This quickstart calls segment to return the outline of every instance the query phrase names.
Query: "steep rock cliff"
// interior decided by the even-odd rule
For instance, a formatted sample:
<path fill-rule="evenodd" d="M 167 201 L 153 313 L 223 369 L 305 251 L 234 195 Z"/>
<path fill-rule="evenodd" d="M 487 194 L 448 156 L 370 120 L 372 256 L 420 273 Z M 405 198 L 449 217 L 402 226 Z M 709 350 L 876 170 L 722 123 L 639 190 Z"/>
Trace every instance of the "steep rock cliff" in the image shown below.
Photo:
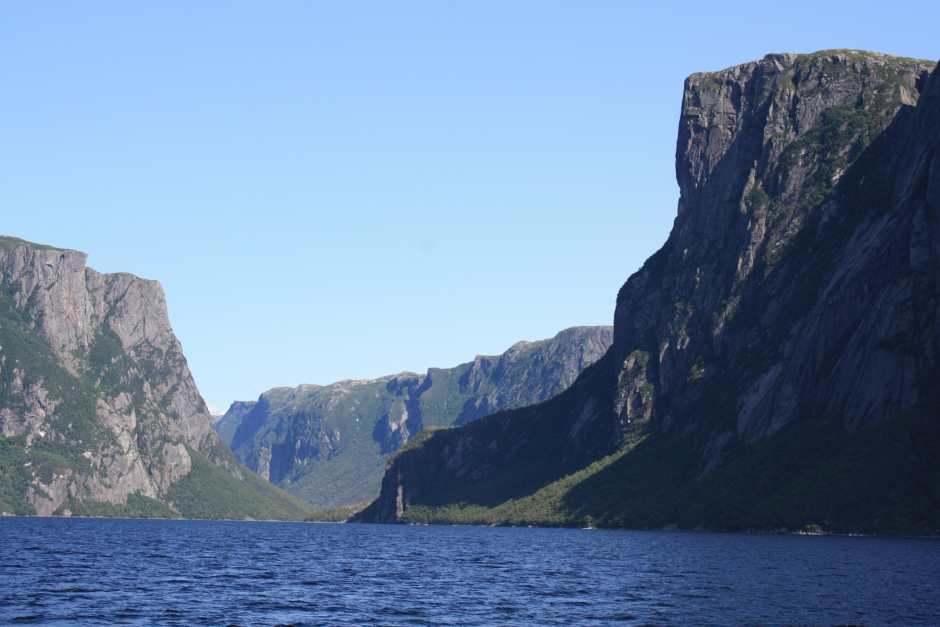
<path fill-rule="evenodd" d="M 190 373 L 180 345 L 170 326 L 163 291 L 158 283 L 126 274 L 102 274 L 86 267 L 85 253 L 33 244 L 13 238 L 0 238 L 0 510 L 9 513 L 61 514 L 80 513 L 127 513 L 130 506 L 138 513 L 161 515 L 189 514 L 186 490 L 205 473 L 214 474 L 222 486 L 249 489 L 286 507 L 272 507 L 271 514 L 303 514 L 303 508 L 262 485 L 245 483 L 243 471 L 211 430 L 209 413 Z M 265 515 L 263 509 L 253 509 L 245 515 Z M 219 511 L 220 515 L 238 515 L 239 511 Z"/>
<path fill-rule="evenodd" d="M 617 297 L 614 347 L 564 393 L 543 405 L 495 415 L 462 429 L 436 433 L 389 464 L 380 498 L 362 515 L 362 520 L 416 520 L 644 526 L 790 527 L 816 522 L 840 529 L 934 531 L 940 528 L 938 478 L 938 234 L 940 76 L 927 77 L 933 63 L 855 51 L 826 51 L 808 55 L 777 54 L 719 72 L 692 75 L 685 82 L 677 148 L 678 214 L 667 243 L 628 280 Z"/>
<path fill-rule="evenodd" d="M 220 435 L 229 435 L 228 442 L 239 459 L 261 476 L 303 498 L 322 506 L 346 505 L 374 498 L 378 491 L 386 457 L 407 443 L 412 436 L 425 429 L 465 424 L 493 412 L 545 400 L 565 389 L 583 369 L 604 354 L 612 342 L 613 328 L 609 327 L 574 327 L 558 333 L 554 338 L 535 342 L 519 342 L 499 356 L 481 356 L 453 368 L 431 368 L 423 375 L 407 373 L 371 380 L 343 381 L 326 386 L 306 385 L 268 390 L 254 403 L 236 402 L 215 426 Z"/>

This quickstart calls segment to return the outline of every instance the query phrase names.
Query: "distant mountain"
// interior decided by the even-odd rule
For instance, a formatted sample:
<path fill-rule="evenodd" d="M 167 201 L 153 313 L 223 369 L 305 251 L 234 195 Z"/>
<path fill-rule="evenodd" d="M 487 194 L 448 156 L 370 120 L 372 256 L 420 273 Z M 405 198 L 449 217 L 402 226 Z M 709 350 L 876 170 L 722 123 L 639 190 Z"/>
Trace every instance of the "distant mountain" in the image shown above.
<path fill-rule="evenodd" d="M 85 266 L 86 254 L 0 236 L 0 514 L 300 518 L 309 512 L 307 506 L 263 481 L 238 463 L 211 429 L 209 413 L 189 371 L 182 349 L 170 326 L 161 285 L 129 274 L 101 274 Z"/>
<path fill-rule="evenodd" d="M 618 294 L 613 348 L 563 393 L 542 404 L 492 415 L 464 427 L 429 434 L 390 461 L 379 499 L 358 518 L 367 521 L 461 522 L 737 529 L 823 527 L 837 530 L 940 533 L 940 76 L 931 62 L 842 49 L 802 55 L 776 54 L 719 72 L 691 75 L 685 82 L 677 148 L 678 214 L 667 242 L 626 283 Z"/>
<path fill-rule="evenodd" d="M 244 464 L 288 491 L 319 506 L 347 505 L 376 497 L 387 457 L 421 430 L 465 424 L 493 412 L 543 401 L 564 390 L 583 369 L 605 354 L 613 339 L 613 327 L 573 327 L 557 334 L 554 338 L 536 342 L 518 342 L 500 356 L 482 356 L 453 368 L 431 368 L 423 375 L 404 373 L 372 380 L 344 381 L 325 386 L 305 385 L 295 388 L 276 388 L 263 393 L 257 402 L 235 402 L 214 428 Z"/>

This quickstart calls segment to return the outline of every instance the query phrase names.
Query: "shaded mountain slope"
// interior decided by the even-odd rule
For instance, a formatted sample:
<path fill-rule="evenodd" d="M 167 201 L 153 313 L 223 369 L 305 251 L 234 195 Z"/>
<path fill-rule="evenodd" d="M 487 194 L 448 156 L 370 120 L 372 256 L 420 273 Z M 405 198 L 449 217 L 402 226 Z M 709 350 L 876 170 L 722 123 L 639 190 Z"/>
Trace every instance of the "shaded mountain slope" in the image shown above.
<path fill-rule="evenodd" d="M 628 280 L 618 295 L 613 348 L 560 396 L 540 405 L 496 414 L 464 428 L 431 434 L 389 463 L 380 498 L 359 519 L 370 521 L 450 521 L 734 528 L 792 528 L 814 523 L 841 530 L 935 532 L 940 528 L 940 448 L 938 436 L 938 292 L 940 288 L 940 76 L 928 76 L 933 63 L 857 51 L 826 51 L 807 55 L 773 55 L 719 72 L 692 75 L 685 84 L 677 147 L 677 177 L 681 192 L 678 215 L 667 243 Z"/>
<path fill-rule="evenodd" d="M 498 410 L 526 405 L 552 397 L 570 384 L 585 367 L 603 355 L 612 342 L 613 328 L 609 327 L 574 327 L 558 333 L 554 338 L 535 342 L 518 342 L 500 356 L 481 356 L 453 368 L 431 368 L 423 375 L 404 373 L 372 380 L 344 381 L 325 386 L 305 385 L 295 388 L 276 388 L 262 394 L 257 402 L 236 402 L 215 426 L 241 461 L 265 478 L 316 505 L 329 507 L 367 501 L 377 495 L 387 455 L 397 450 L 421 430 L 465 424 Z"/>

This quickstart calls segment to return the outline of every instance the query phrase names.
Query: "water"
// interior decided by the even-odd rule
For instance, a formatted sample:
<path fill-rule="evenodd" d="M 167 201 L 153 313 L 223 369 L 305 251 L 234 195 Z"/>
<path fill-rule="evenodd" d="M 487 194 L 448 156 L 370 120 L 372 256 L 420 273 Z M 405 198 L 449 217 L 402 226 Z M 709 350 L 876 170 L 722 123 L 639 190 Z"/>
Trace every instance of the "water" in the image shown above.
<path fill-rule="evenodd" d="M 813 623 L 940 624 L 940 541 L 923 539 L 808 537 L 585 530 L 254 523 L 236 522 L 61 519 L 0 519 L 0 624 L 14 622 L 104 624 L 367 624 L 414 625 L 676 623 Z"/>

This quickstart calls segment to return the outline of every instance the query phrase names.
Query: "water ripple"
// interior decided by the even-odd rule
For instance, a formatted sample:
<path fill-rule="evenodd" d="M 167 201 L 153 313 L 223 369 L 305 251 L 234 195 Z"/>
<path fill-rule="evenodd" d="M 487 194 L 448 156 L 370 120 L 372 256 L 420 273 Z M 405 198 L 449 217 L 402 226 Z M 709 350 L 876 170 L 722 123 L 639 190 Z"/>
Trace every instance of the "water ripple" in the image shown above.
<path fill-rule="evenodd" d="M 829 538 L 544 529 L 277 524 L 232 522 L 58 519 L 0 519 L 0 623 L 6 624 L 335 625 L 524 625 L 815 623 L 940 624 L 940 541 L 915 539 Z"/>

